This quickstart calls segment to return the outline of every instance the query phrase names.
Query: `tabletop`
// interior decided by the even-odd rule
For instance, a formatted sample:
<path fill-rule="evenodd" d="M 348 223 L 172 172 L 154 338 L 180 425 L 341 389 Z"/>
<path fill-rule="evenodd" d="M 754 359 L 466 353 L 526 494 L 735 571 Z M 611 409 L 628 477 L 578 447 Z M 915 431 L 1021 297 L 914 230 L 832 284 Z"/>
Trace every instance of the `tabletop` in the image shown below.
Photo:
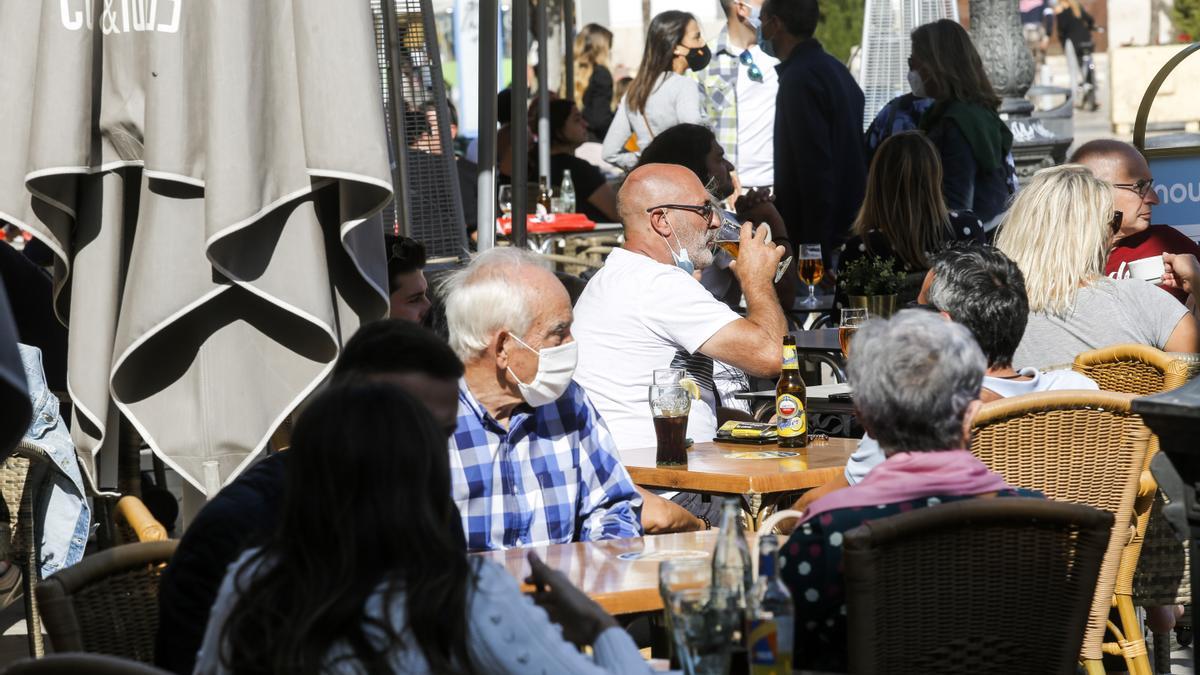
<path fill-rule="evenodd" d="M 833 385 L 819 385 L 807 387 L 807 412 L 817 414 L 844 415 L 856 414 L 852 400 L 829 400 L 829 393 L 849 392 L 849 384 L 835 384 Z M 764 403 L 773 402 L 776 397 L 776 389 L 746 392 L 739 392 L 734 395 L 735 399 L 751 401 L 752 410 Z"/>
<path fill-rule="evenodd" d="M 774 445 L 754 445 L 710 442 L 697 444 L 688 451 L 688 466 L 658 467 L 655 463 L 655 447 L 621 451 L 622 460 L 635 484 L 642 487 L 703 493 L 735 495 L 774 494 L 796 491 L 820 486 L 841 474 L 847 461 L 857 448 L 858 439 L 830 438 L 811 440 L 807 447 L 788 449 Z M 793 456 L 779 457 L 771 454 L 797 453 Z"/>
<path fill-rule="evenodd" d="M 792 331 L 788 333 L 796 339 L 798 352 L 835 352 L 840 358 L 841 350 L 838 328 L 820 328 L 818 329 Z"/>
<path fill-rule="evenodd" d="M 530 592 L 534 589 L 523 582 L 531 571 L 526 556 L 529 551 L 534 551 L 551 567 L 560 571 L 574 584 L 611 614 L 617 615 L 661 610 L 663 606 L 658 589 L 658 566 L 663 559 L 686 557 L 706 558 L 711 556 L 719 531 L 715 530 L 648 536 L 633 538 L 537 546 L 485 552 L 476 554 L 503 565 L 522 587 L 523 592 Z"/>
<path fill-rule="evenodd" d="M 804 304 L 808 297 L 807 289 L 805 285 L 801 284 L 797 291 L 791 310 L 794 313 L 819 312 L 827 312 L 833 309 L 836 298 L 835 294 L 819 292 L 815 294 L 816 303 L 812 305 Z"/>

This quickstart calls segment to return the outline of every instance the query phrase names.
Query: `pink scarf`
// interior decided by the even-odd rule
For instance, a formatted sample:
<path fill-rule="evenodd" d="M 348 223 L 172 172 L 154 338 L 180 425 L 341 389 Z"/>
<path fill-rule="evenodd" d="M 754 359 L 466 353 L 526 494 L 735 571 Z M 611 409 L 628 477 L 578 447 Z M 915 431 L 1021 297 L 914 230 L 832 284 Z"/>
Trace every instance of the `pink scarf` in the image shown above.
<path fill-rule="evenodd" d="M 1012 488 L 999 474 L 995 473 L 967 450 L 912 452 L 897 453 L 875 468 L 857 485 L 836 491 L 818 499 L 811 504 L 802 522 L 806 522 L 819 514 L 845 508 L 878 506 L 932 496 L 967 496 L 988 493 Z"/>

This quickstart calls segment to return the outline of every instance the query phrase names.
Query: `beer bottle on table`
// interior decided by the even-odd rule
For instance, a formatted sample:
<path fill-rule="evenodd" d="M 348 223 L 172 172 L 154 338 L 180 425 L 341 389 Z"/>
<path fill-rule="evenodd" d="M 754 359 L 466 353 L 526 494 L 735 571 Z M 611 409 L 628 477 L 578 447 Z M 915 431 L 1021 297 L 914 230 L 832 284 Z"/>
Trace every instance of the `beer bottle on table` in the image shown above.
<path fill-rule="evenodd" d="M 539 177 L 539 195 L 538 199 L 539 211 L 539 215 L 548 215 L 552 213 L 552 193 L 547 177 Z"/>
<path fill-rule="evenodd" d="M 793 448 L 804 447 L 808 444 L 806 405 L 806 387 L 800 375 L 795 338 L 787 334 L 783 339 L 783 356 L 781 373 L 776 392 L 776 412 L 777 416 L 778 446 L 784 448 Z"/>
<path fill-rule="evenodd" d="M 794 607 L 790 593 L 785 585 L 779 579 L 777 566 L 778 540 L 775 535 L 763 535 L 759 540 L 759 574 L 747 627 L 750 675 L 790 675 L 792 671 L 794 630 Z"/>

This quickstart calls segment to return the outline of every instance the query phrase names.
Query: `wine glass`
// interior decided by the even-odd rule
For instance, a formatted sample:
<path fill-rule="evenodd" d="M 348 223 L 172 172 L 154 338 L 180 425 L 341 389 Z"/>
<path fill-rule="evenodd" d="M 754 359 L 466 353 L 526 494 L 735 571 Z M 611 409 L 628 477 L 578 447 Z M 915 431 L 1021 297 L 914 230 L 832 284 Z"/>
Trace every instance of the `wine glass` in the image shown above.
<path fill-rule="evenodd" d="M 498 206 L 502 213 L 506 218 L 511 216 L 513 200 L 513 193 L 511 185 L 506 184 L 499 186 L 498 199 Z"/>
<path fill-rule="evenodd" d="M 798 267 L 800 280 L 808 285 L 809 295 L 801 304 L 805 306 L 817 306 L 817 301 L 815 295 L 815 286 L 823 278 L 824 274 L 821 246 L 817 244 L 801 244 L 799 248 L 799 263 Z"/>
<path fill-rule="evenodd" d="M 839 342 L 844 358 L 848 358 L 851 340 L 853 336 L 860 326 L 869 318 L 867 308 L 843 308 L 841 311 L 841 320 L 839 326 Z"/>

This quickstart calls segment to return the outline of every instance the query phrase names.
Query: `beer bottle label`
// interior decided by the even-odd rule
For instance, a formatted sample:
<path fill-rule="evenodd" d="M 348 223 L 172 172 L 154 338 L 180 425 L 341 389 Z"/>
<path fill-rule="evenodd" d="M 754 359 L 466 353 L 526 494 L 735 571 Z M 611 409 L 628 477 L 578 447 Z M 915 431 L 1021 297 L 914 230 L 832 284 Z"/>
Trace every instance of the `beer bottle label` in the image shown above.
<path fill-rule="evenodd" d="M 750 669 L 751 675 L 789 675 L 792 671 L 792 622 L 790 617 L 778 617 L 770 619 L 756 619 L 748 622 L 748 638 Z"/>
<path fill-rule="evenodd" d="M 786 393 L 778 396 L 776 406 L 778 436 L 786 438 L 799 436 L 807 432 L 806 415 L 803 402 L 794 395 Z"/>
<path fill-rule="evenodd" d="M 783 350 L 782 370 L 799 370 L 797 351 L 795 345 L 784 345 Z"/>

